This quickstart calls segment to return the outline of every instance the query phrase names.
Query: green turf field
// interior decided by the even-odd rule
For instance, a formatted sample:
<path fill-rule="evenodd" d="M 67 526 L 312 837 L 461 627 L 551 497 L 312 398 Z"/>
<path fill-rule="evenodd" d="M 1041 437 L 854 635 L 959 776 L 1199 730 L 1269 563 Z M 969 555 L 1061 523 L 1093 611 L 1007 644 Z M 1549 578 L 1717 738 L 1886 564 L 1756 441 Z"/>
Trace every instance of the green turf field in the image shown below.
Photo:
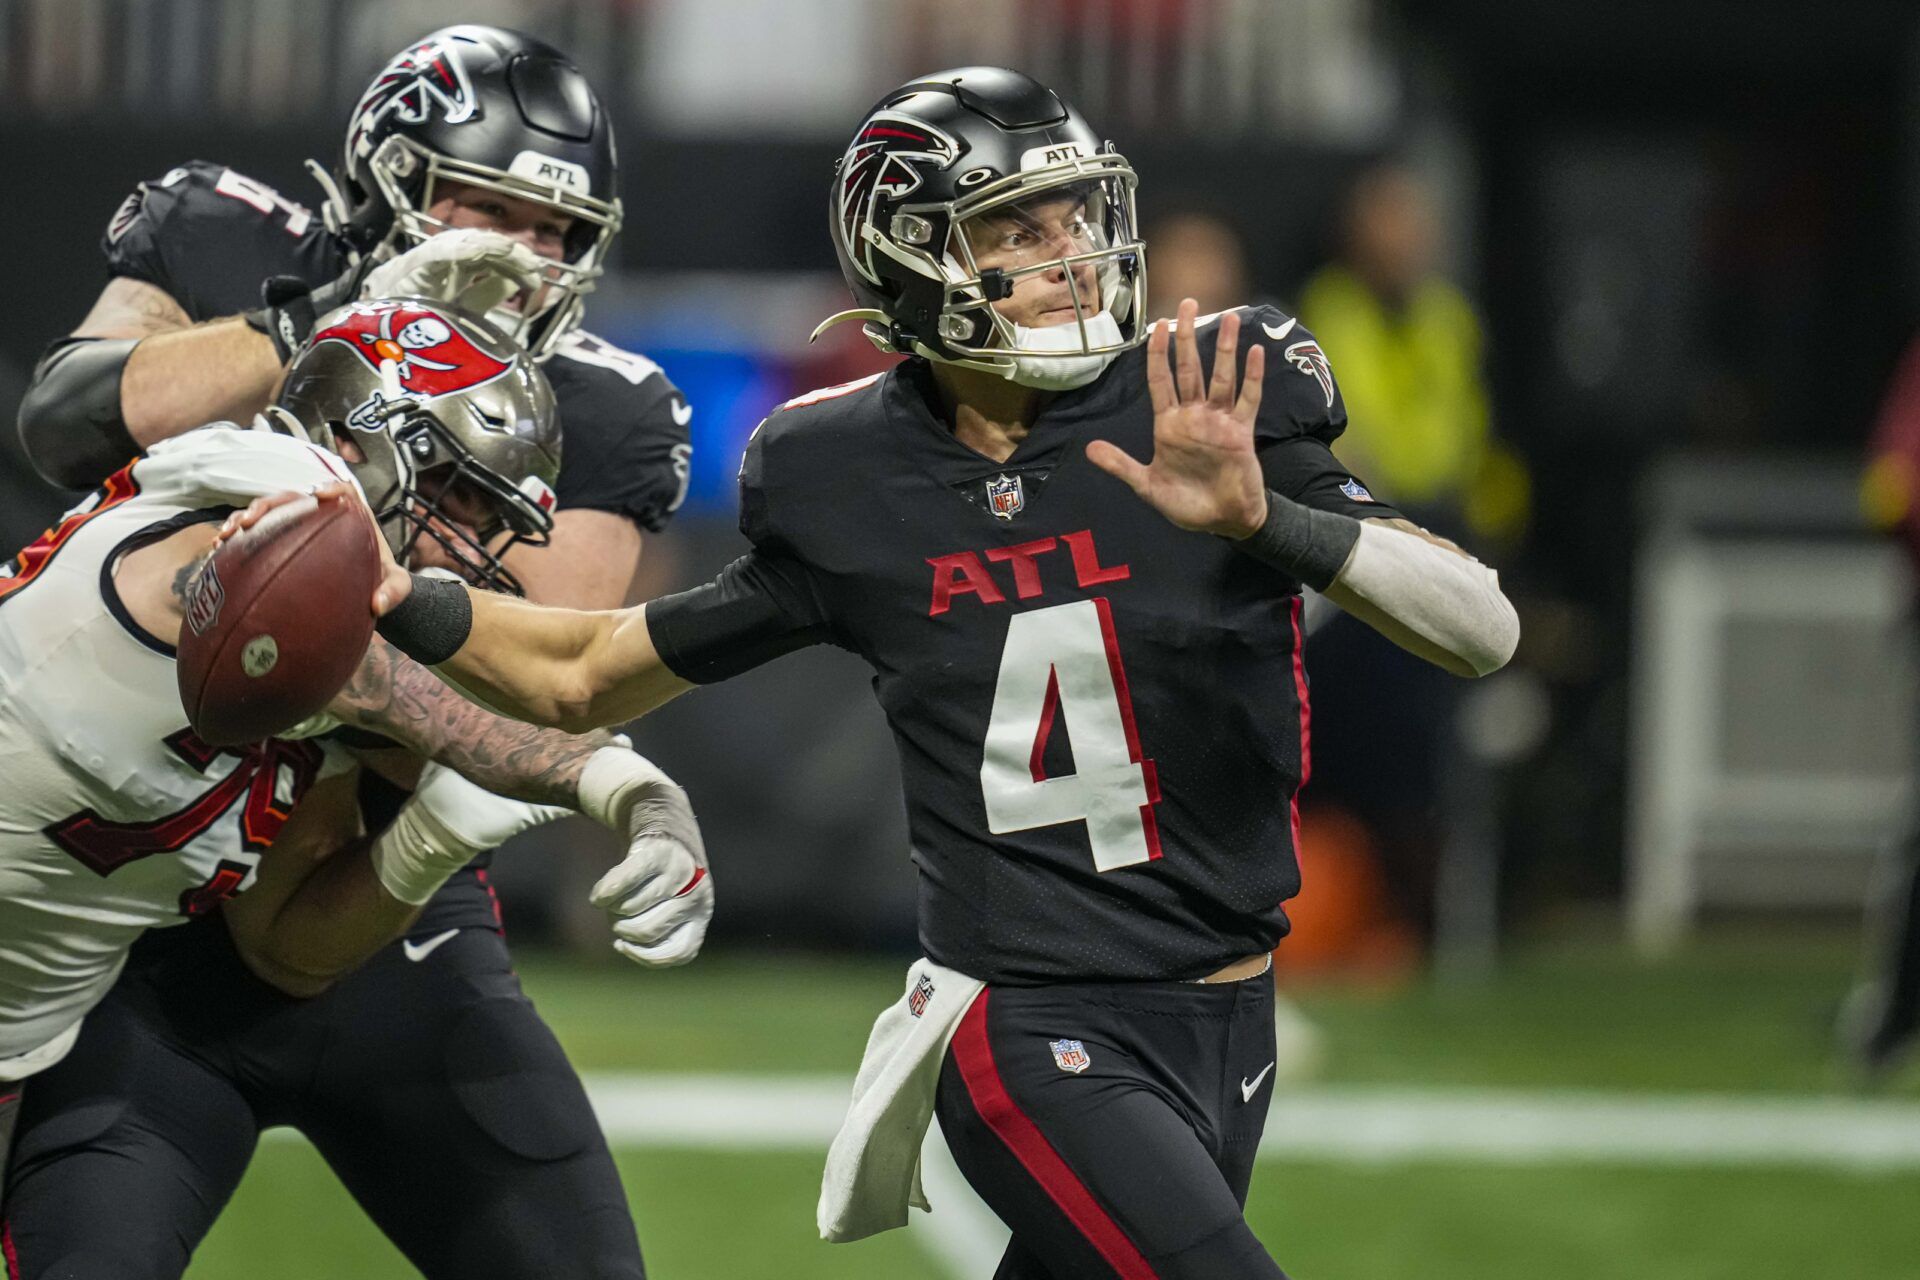
<path fill-rule="evenodd" d="M 1294 1277 L 1733 1280 L 1776 1275 L 1896 1280 L 1920 1275 L 1920 1168 L 1880 1174 L 1788 1167 L 1501 1166 L 1454 1160 L 1361 1164 L 1275 1159 L 1263 1161 L 1249 1213 L 1257 1230 Z M 1320 1080 L 1335 1084 L 1807 1095 L 1834 1087 L 1828 1030 L 1853 957 L 1845 939 L 1724 936 L 1671 964 L 1642 965 L 1603 943 L 1528 948 L 1489 986 L 1459 989 L 1420 984 L 1393 991 L 1322 987 L 1298 995 L 1326 1039 Z M 897 994 L 897 965 L 857 961 L 716 955 L 674 974 L 524 957 L 524 981 L 582 1067 L 593 1072 L 851 1073 L 873 1011 Z M 811 1228 L 820 1156 L 803 1152 L 622 1147 L 619 1153 L 653 1274 L 667 1280 L 950 1276 L 918 1227 L 847 1247 L 820 1244 Z M 411 1274 L 300 1142 L 270 1142 L 190 1273 L 198 1280 L 404 1277 Z M 1920 1097 L 1911 1078 L 1897 1084 L 1895 1097 Z"/>

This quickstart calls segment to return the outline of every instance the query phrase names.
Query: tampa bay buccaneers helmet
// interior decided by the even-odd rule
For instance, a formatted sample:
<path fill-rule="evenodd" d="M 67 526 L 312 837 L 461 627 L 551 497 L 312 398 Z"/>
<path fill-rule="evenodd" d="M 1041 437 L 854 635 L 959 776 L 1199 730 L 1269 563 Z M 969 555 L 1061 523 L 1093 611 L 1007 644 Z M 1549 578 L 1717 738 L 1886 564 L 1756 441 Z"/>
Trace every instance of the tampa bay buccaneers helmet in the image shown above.
<path fill-rule="evenodd" d="M 532 356 L 482 320 L 441 303 L 400 297 L 352 303 L 319 319 L 308 342 L 293 356 L 269 420 L 345 457 L 398 561 L 407 564 L 419 537 L 435 539 L 478 586 L 524 594 L 500 558 L 516 541 L 542 545 L 551 529 L 562 444 L 551 387 Z"/>
<path fill-rule="evenodd" d="M 935 74 L 901 85 L 872 107 L 835 168 L 829 208 L 836 255 L 859 308 L 828 320 L 862 319 L 876 347 L 990 371 L 1025 382 L 1020 372 L 1050 360 L 1082 362 L 1115 355 L 1145 339 L 1145 253 L 1136 231 L 1135 174 L 1124 158 L 1052 90 L 1017 70 L 974 66 Z M 1010 266 L 980 267 L 974 251 L 988 225 L 1018 223 L 1023 209 L 1065 200 L 1074 206 L 1071 238 L 1031 237 L 1036 249 Z M 1062 272 L 1073 294 L 1073 320 L 1046 330 L 1023 330 L 993 309 L 1025 276 Z"/>
<path fill-rule="evenodd" d="M 328 225 L 362 253 L 380 256 L 413 246 L 446 226 L 428 214 L 441 181 L 453 180 L 552 206 L 573 217 L 562 262 L 547 265 L 547 287 L 520 319 L 513 337 L 543 359 L 577 322 L 623 217 L 616 184 L 616 157 L 608 115 L 580 71 L 560 52 L 531 37 L 503 28 L 469 24 L 437 30 L 398 53 L 371 83 L 350 115 L 341 164 L 332 180 L 312 165 L 330 192 L 324 207 Z"/>

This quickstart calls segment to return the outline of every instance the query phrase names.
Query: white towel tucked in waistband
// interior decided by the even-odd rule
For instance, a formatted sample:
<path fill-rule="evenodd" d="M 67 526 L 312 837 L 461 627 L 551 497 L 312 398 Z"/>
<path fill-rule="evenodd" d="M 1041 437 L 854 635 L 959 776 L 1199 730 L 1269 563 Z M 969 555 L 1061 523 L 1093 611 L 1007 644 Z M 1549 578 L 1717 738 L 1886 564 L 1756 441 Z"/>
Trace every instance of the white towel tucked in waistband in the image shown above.
<path fill-rule="evenodd" d="M 945 1050 L 959 1021 L 986 984 L 923 958 L 910 967 L 903 996 L 876 1019 L 855 1083 L 848 1114 L 832 1143 L 824 1171 L 817 1221 L 821 1237 L 832 1242 L 852 1241 L 907 1224 L 908 1206 L 929 1209 L 919 1178 L 920 1149 L 933 1112 L 936 1087 Z"/>

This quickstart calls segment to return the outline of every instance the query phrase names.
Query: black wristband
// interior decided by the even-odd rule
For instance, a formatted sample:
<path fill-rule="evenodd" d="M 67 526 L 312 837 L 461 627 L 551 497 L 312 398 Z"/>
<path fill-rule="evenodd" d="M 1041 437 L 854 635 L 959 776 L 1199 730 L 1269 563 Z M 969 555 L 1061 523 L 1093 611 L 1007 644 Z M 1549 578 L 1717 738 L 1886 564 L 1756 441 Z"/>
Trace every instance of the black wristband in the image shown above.
<path fill-rule="evenodd" d="M 376 628 L 379 634 L 409 657 L 425 666 L 434 666 L 452 657 L 465 644 L 472 627 L 472 607 L 466 586 L 457 580 L 414 574 L 410 595 L 390 612 L 380 618 Z"/>
<path fill-rule="evenodd" d="M 1291 576 L 1320 592 L 1331 584 L 1351 554 L 1360 533 L 1360 522 L 1352 517 L 1305 506 L 1270 490 L 1268 494 L 1269 511 L 1265 521 L 1254 534 L 1233 544 L 1246 554 Z"/>

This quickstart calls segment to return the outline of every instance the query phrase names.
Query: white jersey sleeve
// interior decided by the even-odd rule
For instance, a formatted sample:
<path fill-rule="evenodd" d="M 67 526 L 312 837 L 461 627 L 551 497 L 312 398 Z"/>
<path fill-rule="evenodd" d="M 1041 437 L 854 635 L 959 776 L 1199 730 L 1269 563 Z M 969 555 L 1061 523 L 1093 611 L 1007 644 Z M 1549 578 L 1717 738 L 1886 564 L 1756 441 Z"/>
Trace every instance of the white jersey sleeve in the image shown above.
<path fill-rule="evenodd" d="M 241 506 L 259 497 L 286 491 L 307 491 L 339 481 L 358 486 L 348 466 L 336 455 L 316 445 L 258 427 L 220 423 L 157 443 L 132 469 L 142 495 L 161 502 L 174 502 L 186 508 L 222 505 Z"/>

